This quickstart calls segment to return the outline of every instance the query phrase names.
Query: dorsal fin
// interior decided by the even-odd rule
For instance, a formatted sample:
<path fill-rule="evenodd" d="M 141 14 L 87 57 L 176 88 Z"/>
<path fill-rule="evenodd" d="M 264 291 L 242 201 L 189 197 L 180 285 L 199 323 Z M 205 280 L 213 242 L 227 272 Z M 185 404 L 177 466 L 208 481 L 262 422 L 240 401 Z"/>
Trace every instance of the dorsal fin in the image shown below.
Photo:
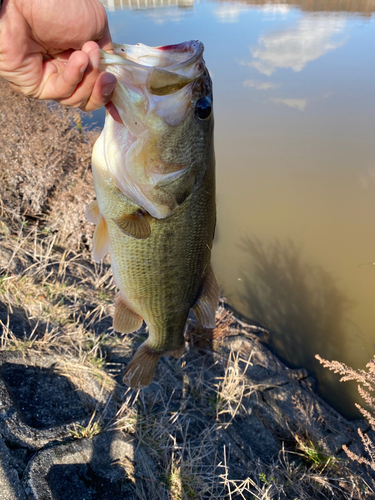
<path fill-rule="evenodd" d="M 137 239 L 145 239 L 149 237 L 151 233 L 150 225 L 148 221 L 143 214 L 139 213 L 135 213 L 133 214 L 125 214 L 120 217 L 113 220 L 120 229 L 127 235 L 133 237 Z"/>
<path fill-rule="evenodd" d="M 88 205 L 85 212 L 85 215 L 88 221 L 95 224 L 98 224 L 100 220 L 101 216 L 99 209 L 97 200 L 95 200 Z"/>
<path fill-rule="evenodd" d="M 220 292 L 217 282 L 212 270 L 210 265 L 204 280 L 201 294 L 194 306 L 193 305 L 193 310 L 198 320 L 204 327 L 211 328 L 215 328 L 215 315 L 219 300 Z"/>
<path fill-rule="evenodd" d="M 141 326 L 143 321 L 141 316 L 134 312 L 128 305 L 120 291 L 115 298 L 115 309 L 113 321 L 113 327 L 115 331 L 122 333 L 130 333 L 138 330 Z"/>
<path fill-rule="evenodd" d="M 110 243 L 107 225 L 103 217 L 102 216 L 96 227 L 94 232 L 93 241 L 93 260 L 96 262 L 100 262 L 110 250 Z"/>

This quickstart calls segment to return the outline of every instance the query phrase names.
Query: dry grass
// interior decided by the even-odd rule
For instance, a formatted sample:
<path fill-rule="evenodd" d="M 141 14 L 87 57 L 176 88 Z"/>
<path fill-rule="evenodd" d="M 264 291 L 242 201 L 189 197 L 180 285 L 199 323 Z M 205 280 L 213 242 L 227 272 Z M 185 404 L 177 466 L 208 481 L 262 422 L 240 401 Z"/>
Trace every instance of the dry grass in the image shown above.
<path fill-rule="evenodd" d="M 50 323 L 60 327 L 64 327 L 65 332 L 76 328 L 80 323 L 93 322 L 101 319 L 107 314 L 114 295 L 114 286 L 111 273 L 108 264 L 98 265 L 91 264 L 89 254 L 71 252 L 56 245 L 57 235 L 46 235 L 35 226 L 29 230 L 21 225 L 21 230 L 17 236 L 11 236 L 3 242 L 3 246 L 12 252 L 12 258 L 7 262 L 8 269 L 13 261 L 17 261 L 20 272 L 4 272 L 0 279 L 0 298 L 8 307 L 11 313 L 16 310 L 21 308 L 29 320 L 33 320 L 40 323 Z"/>
<path fill-rule="evenodd" d="M 251 362 L 251 353 L 249 359 L 245 360 L 245 369 L 240 367 L 241 357 L 239 353 L 235 353 L 231 351 L 228 357 L 223 377 L 218 377 L 217 382 L 213 385 L 215 397 L 215 402 L 216 418 L 218 422 L 225 416 L 229 416 L 229 420 L 224 424 L 224 428 L 227 428 L 235 417 L 245 411 L 242 401 L 253 393 L 255 389 L 254 385 L 246 378 L 246 371 L 248 366 Z"/>
<path fill-rule="evenodd" d="M 273 463 L 266 465 L 259 462 L 254 464 L 254 468 L 250 476 L 242 480 L 233 480 L 228 477 L 228 468 L 225 462 L 225 471 L 222 477 L 226 488 L 227 498 L 236 498 L 264 500 L 279 499 L 307 500 L 318 499 L 340 499 L 344 500 L 373 498 L 374 492 L 372 487 L 352 472 L 344 463 L 333 460 L 327 460 L 325 455 L 322 463 L 315 459 L 312 465 L 310 461 L 312 453 L 316 454 L 317 450 L 310 444 L 308 451 L 303 443 L 301 453 L 288 450 L 283 447 L 278 456 Z"/>
<path fill-rule="evenodd" d="M 358 383 L 358 391 L 365 403 L 365 407 L 356 403 L 356 406 L 365 419 L 367 420 L 372 430 L 375 431 L 375 399 L 374 395 L 375 387 L 375 357 L 366 364 L 367 370 L 355 370 L 343 363 L 336 361 L 328 361 L 317 355 L 316 357 L 324 367 L 328 368 L 341 376 L 340 381 L 343 382 L 352 380 Z M 368 434 L 364 434 L 360 428 L 358 428 L 358 433 L 365 449 L 367 457 L 361 456 L 351 450 L 346 446 L 342 447 L 351 460 L 355 461 L 362 465 L 366 466 L 375 471 L 375 443 Z"/>
<path fill-rule="evenodd" d="M 92 178 L 90 169 L 92 144 L 98 133 L 84 130 L 81 124 L 81 116 L 79 111 L 61 107 L 30 99 L 13 92 L 7 83 L 0 79 L 0 91 L 2 97 L 0 101 L 0 218 L 6 212 L 19 222 L 25 217 L 37 218 L 45 231 L 54 233 L 57 237 L 56 244 L 68 244 L 76 249 L 81 248 L 91 240 L 92 228 L 85 220 L 84 213 L 86 207 L 94 197 Z"/>
<path fill-rule="evenodd" d="M 196 423 L 192 424 L 190 412 L 181 410 L 173 411 L 173 395 L 166 401 L 164 391 L 160 390 L 150 398 L 139 392 L 128 397 L 120 408 L 112 425 L 136 436 L 140 445 L 146 449 L 149 455 L 158 464 L 159 478 L 165 497 L 175 500 L 207 498 L 208 499 L 225 498 L 224 492 L 225 488 L 220 475 L 221 467 L 217 455 L 216 432 L 217 425 L 213 422 L 197 435 Z"/>

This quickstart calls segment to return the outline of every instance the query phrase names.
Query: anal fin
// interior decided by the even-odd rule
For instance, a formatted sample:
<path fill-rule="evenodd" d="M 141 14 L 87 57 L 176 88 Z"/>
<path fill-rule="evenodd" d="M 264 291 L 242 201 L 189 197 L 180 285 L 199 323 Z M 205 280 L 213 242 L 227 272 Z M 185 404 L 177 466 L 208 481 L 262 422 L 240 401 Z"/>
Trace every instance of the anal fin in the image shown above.
<path fill-rule="evenodd" d="M 136 313 L 128 306 L 121 293 L 118 293 L 115 299 L 115 309 L 113 321 L 113 327 L 115 331 L 122 333 L 130 333 L 136 331 L 141 327 L 143 320 L 141 316 Z"/>
<path fill-rule="evenodd" d="M 94 232 L 93 241 L 93 260 L 96 262 L 100 262 L 104 257 L 110 250 L 110 243 L 108 231 L 106 223 L 102 216 L 96 227 Z"/>
<path fill-rule="evenodd" d="M 150 225 L 148 221 L 143 214 L 139 213 L 135 213 L 133 214 L 126 214 L 120 217 L 113 220 L 120 229 L 127 235 L 133 237 L 137 239 L 145 239 L 149 237 L 151 233 Z"/>
<path fill-rule="evenodd" d="M 154 351 L 148 346 L 147 341 L 140 346 L 128 365 L 123 378 L 123 382 L 133 388 L 140 389 L 150 384 L 154 376 L 154 370 L 161 356 L 162 355 Z"/>
<path fill-rule="evenodd" d="M 85 214 L 87 220 L 92 223 L 97 224 L 100 222 L 101 216 L 99 209 L 97 200 L 95 200 L 88 205 L 86 209 Z"/>
<path fill-rule="evenodd" d="M 197 301 L 193 307 L 193 310 L 198 320 L 204 327 L 211 328 L 215 328 L 215 315 L 220 296 L 220 290 L 213 272 L 210 265 L 204 280 L 201 294 Z"/>

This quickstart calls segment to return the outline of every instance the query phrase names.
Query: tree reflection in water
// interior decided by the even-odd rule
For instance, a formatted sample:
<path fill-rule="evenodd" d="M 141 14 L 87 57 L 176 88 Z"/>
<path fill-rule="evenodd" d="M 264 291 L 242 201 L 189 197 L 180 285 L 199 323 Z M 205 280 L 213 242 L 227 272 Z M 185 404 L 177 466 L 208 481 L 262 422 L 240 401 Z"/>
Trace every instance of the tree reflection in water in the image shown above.
<path fill-rule="evenodd" d="M 340 386 L 337 377 L 320 366 L 313 356 L 318 353 L 327 359 L 344 360 L 346 348 L 344 333 L 345 326 L 349 321 L 349 312 L 355 303 L 347 298 L 339 288 L 335 279 L 321 267 L 310 263 L 304 259 L 302 249 L 297 247 L 292 240 L 281 241 L 277 239 L 267 245 L 254 237 L 247 237 L 240 246 L 248 255 L 247 265 L 242 268 L 244 290 L 239 297 L 249 317 L 274 332 L 269 343 L 287 363 L 294 367 L 306 367 L 319 381 L 319 387 L 321 394 L 339 409 L 348 415 L 355 415 L 353 406 L 355 390 L 348 393 L 348 386 Z"/>

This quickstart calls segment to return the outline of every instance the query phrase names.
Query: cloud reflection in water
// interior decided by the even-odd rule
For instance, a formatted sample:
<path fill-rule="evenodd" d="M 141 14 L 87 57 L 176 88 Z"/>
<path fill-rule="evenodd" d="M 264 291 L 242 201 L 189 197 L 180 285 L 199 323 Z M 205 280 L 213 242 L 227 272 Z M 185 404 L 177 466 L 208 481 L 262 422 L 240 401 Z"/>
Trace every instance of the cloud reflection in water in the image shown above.
<path fill-rule="evenodd" d="M 248 63 L 242 61 L 238 62 L 243 65 L 247 65 L 256 69 L 261 73 L 269 76 L 274 73 L 277 68 L 289 68 L 297 72 L 301 71 L 308 62 L 315 60 L 327 53 L 340 47 L 344 44 L 343 34 L 346 24 L 344 19 L 333 18 L 329 16 L 315 16 L 302 18 L 295 27 L 273 33 L 260 36 L 258 40 L 258 46 L 250 49 L 251 53 L 255 60 Z"/>
<path fill-rule="evenodd" d="M 226 4 L 218 6 L 214 9 L 213 13 L 216 19 L 221 23 L 237 23 L 239 20 L 239 16 L 242 11 L 248 10 L 248 6 L 245 4 L 238 4 L 234 3 L 232 4 Z"/>
<path fill-rule="evenodd" d="M 304 111 L 306 107 L 307 103 L 307 99 L 289 99 L 275 98 L 271 100 L 277 104 L 282 104 L 292 108 L 297 109 L 300 111 Z"/>
<path fill-rule="evenodd" d="M 278 88 L 282 84 L 278 84 L 270 82 L 264 82 L 253 80 L 246 80 L 243 82 L 243 86 L 249 88 L 254 88 L 257 90 L 268 90 L 272 88 Z"/>

